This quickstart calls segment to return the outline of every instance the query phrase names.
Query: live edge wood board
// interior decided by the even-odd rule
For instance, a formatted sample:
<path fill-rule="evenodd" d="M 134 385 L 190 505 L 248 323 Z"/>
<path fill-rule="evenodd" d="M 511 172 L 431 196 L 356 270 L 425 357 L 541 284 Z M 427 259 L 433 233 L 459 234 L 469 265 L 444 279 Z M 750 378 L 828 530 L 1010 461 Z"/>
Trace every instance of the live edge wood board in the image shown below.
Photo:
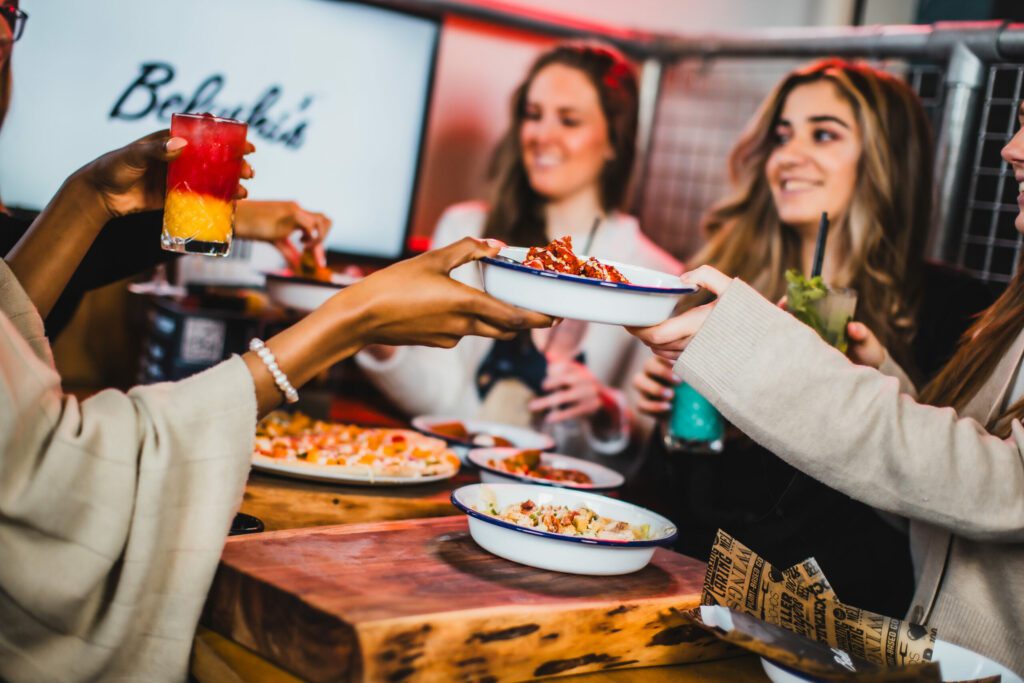
<path fill-rule="evenodd" d="M 681 621 L 678 613 L 698 605 L 705 564 L 659 548 L 651 564 L 640 572 L 619 577 L 585 577 L 533 569 L 493 556 L 474 544 L 463 516 L 287 530 L 228 539 L 203 618 L 204 624 L 308 681 L 350 681 L 498 683 L 564 674 L 695 661 L 721 657 L 724 645 Z"/>

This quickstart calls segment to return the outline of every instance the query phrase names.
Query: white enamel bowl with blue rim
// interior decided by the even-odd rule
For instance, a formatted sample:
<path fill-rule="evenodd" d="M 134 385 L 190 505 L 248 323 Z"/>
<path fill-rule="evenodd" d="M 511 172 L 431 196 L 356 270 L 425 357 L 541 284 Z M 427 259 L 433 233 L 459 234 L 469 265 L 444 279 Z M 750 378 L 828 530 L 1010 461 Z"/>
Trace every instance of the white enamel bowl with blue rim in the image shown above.
<path fill-rule="evenodd" d="M 678 276 L 605 259 L 601 261 L 618 269 L 632 284 L 612 283 L 596 279 L 533 268 L 521 265 L 529 249 L 518 247 L 504 247 L 496 258 L 486 257 L 479 261 L 484 290 L 496 298 L 519 307 L 556 317 L 615 325 L 648 326 L 660 323 L 670 317 L 680 297 L 698 291 L 698 286 L 682 284 Z"/>
<path fill-rule="evenodd" d="M 551 436 L 522 427 L 474 419 L 463 419 L 434 415 L 422 415 L 413 419 L 411 423 L 414 429 L 426 435 L 445 440 L 465 464 L 469 464 L 468 454 L 471 449 L 494 444 L 461 440 L 433 430 L 433 425 L 457 422 L 461 423 L 469 433 L 501 437 L 512 443 L 514 447 L 520 450 L 537 450 L 546 451 L 554 448 L 555 442 Z"/>
<path fill-rule="evenodd" d="M 599 491 L 611 491 L 624 485 L 624 477 L 619 473 L 602 465 L 585 460 L 555 453 L 541 453 L 541 463 L 548 467 L 577 470 L 589 476 L 591 480 L 589 484 L 570 481 L 558 481 L 509 472 L 489 464 L 493 460 L 499 461 L 516 455 L 525 449 L 505 447 L 496 448 L 480 448 L 469 451 L 468 456 L 469 463 L 479 468 L 481 481 L 485 483 L 505 483 L 516 482 L 560 487 L 580 490 Z"/>
<path fill-rule="evenodd" d="M 667 519 L 649 510 L 621 501 L 592 493 L 555 487 L 524 484 L 473 484 L 456 489 L 451 496 L 452 503 L 468 515 L 469 531 L 475 542 L 489 552 L 514 562 L 547 570 L 584 575 L 620 575 L 638 571 L 648 564 L 657 546 L 671 544 L 677 536 L 676 527 Z M 651 538 L 641 541 L 620 541 L 575 537 L 519 526 L 480 511 L 490 502 L 499 510 L 531 499 L 537 505 L 562 505 L 574 508 L 585 505 L 600 515 L 635 525 L 649 524 Z"/>
<path fill-rule="evenodd" d="M 345 287 L 358 282 L 360 278 L 340 273 L 333 273 L 331 281 L 325 281 L 295 276 L 284 272 L 265 273 L 267 297 L 278 305 L 302 312 L 310 312 L 316 309 L 332 296 Z"/>
<path fill-rule="evenodd" d="M 1000 675 L 1003 683 L 1024 683 L 1024 680 L 1005 667 L 985 657 L 960 646 L 938 639 L 934 645 L 932 660 L 939 663 L 943 681 L 958 681 L 971 680 Z M 817 679 L 766 659 L 761 658 L 762 666 L 769 679 L 775 683 L 814 683 Z"/>

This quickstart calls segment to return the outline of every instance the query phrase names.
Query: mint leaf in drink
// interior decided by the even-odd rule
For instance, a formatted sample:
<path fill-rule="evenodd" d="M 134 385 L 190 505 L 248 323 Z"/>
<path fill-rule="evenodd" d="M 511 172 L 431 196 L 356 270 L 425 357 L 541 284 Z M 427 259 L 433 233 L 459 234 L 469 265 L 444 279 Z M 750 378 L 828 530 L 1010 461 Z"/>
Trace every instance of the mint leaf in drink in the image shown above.
<path fill-rule="evenodd" d="M 829 340 L 827 326 L 814 303 L 827 296 L 828 290 L 821 277 L 816 276 L 809 279 L 795 269 L 788 269 L 785 274 L 787 282 L 787 308 L 794 316 L 812 328 L 824 339 Z"/>

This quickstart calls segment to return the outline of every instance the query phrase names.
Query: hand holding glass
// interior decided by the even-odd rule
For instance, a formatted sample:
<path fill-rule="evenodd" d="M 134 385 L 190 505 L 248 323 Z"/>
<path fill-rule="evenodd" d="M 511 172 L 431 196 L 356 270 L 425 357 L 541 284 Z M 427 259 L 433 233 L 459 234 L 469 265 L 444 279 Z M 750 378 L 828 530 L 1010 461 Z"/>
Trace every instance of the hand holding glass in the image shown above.
<path fill-rule="evenodd" d="M 161 243 L 164 249 L 179 252 L 224 256 L 228 254 L 233 233 L 236 189 L 241 175 L 246 144 L 247 124 L 206 114 L 173 114 L 170 132 L 172 136 L 184 138 L 188 143 L 178 158 L 169 163 L 163 229 Z"/>

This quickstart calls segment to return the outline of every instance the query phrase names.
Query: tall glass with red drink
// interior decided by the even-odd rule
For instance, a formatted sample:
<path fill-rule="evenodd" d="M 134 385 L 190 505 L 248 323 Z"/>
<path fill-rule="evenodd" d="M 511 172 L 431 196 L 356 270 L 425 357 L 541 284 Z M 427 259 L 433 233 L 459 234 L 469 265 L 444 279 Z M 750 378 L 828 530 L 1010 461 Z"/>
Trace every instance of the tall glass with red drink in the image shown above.
<path fill-rule="evenodd" d="M 233 232 L 236 188 L 240 178 L 246 141 L 247 124 L 235 120 L 216 117 L 209 114 L 173 114 L 170 135 L 184 138 L 188 143 L 179 157 L 168 165 L 167 188 L 161 244 L 164 249 L 179 252 L 224 256 L 228 254 Z"/>

